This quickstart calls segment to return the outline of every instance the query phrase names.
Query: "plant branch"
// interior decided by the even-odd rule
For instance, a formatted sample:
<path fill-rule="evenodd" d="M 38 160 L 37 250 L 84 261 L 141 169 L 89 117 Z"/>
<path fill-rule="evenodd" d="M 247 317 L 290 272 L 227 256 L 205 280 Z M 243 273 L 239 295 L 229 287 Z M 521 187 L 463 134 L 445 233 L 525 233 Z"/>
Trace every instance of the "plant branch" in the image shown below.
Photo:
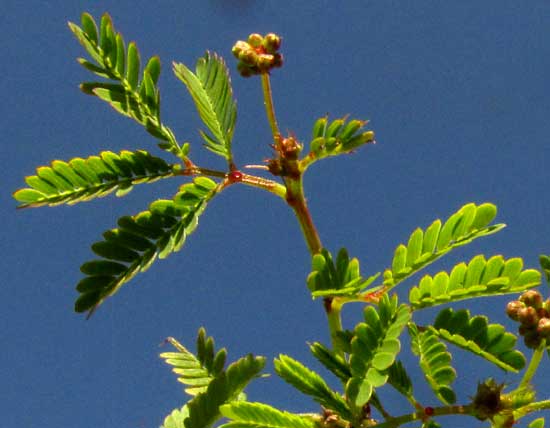
<path fill-rule="evenodd" d="M 274 141 L 277 142 L 280 134 L 275 114 L 274 106 L 272 97 L 272 93 L 270 81 L 269 73 L 266 72 L 261 74 L 262 87 L 265 107 L 268 121 L 271 128 Z"/>

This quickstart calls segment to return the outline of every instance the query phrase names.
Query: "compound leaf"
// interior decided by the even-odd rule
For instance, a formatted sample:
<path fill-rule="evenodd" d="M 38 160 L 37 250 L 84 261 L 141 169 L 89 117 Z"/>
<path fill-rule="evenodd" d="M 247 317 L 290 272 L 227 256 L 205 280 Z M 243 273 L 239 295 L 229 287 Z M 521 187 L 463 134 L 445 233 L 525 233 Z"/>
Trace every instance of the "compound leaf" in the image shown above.
<path fill-rule="evenodd" d="M 197 356 L 189 351 L 173 338 L 167 338 L 166 341 L 172 344 L 178 352 L 165 352 L 160 354 L 167 364 L 174 366 L 172 370 L 178 377 L 178 381 L 188 386 L 184 391 L 193 396 L 205 391 L 209 383 L 223 370 L 226 358 L 226 350 L 224 348 L 214 353 L 214 341 L 212 337 L 207 337 L 204 328 L 200 328 L 198 335 L 197 344 L 197 348 L 203 352 L 197 352 Z"/>
<path fill-rule="evenodd" d="M 118 228 L 104 232 L 104 240 L 92 245 L 92 250 L 98 255 L 107 260 L 93 261 L 84 264 L 81 269 L 87 276 L 76 285 L 80 295 L 75 304 L 75 311 L 80 312 L 89 311 L 89 315 L 108 297 L 116 293 L 120 287 L 140 272 L 145 271 L 157 257 L 164 258 L 173 252 L 179 251 L 185 242 L 187 236 L 194 231 L 198 223 L 198 218 L 203 212 L 211 198 L 217 193 L 217 187 L 215 182 L 205 177 L 196 177 L 193 182 L 182 185 L 179 191 L 172 200 L 159 200 L 152 203 L 148 210 L 131 217 L 123 217 L 118 220 Z M 189 194 L 193 195 L 193 203 L 189 203 L 188 198 Z"/>
<path fill-rule="evenodd" d="M 329 250 L 324 249 L 319 253 L 315 254 L 312 259 L 312 270 L 307 279 L 307 283 L 308 287 L 312 293 L 313 298 L 341 296 L 351 297 L 355 296 L 361 291 L 367 287 L 377 278 L 379 274 L 374 275 L 366 279 L 361 276 L 359 262 L 357 258 L 350 259 L 346 248 L 341 248 L 337 256 L 335 263 Z"/>
<path fill-rule="evenodd" d="M 450 273 L 440 272 L 434 276 L 425 275 L 417 286 L 412 287 L 409 293 L 409 300 L 413 308 L 422 308 L 475 297 L 498 295 L 521 292 L 539 285 L 541 281 L 541 275 L 539 271 L 532 269 L 523 270 L 523 262 L 521 258 L 513 258 L 506 260 L 500 255 L 494 256 L 487 260 L 481 254 L 471 259 L 468 264 L 462 263 L 455 266 Z"/>
<path fill-rule="evenodd" d="M 325 116 L 317 120 L 314 125 L 312 138 L 308 155 L 301 160 L 301 168 L 304 170 L 317 160 L 328 157 L 348 153 L 368 143 L 374 143 L 374 133 L 371 131 L 364 131 L 363 128 L 368 122 L 355 119 L 348 122 L 346 118 L 337 119 L 329 123 L 328 118 Z"/>
<path fill-rule="evenodd" d="M 326 383 L 318 374 L 304 366 L 299 362 L 286 355 L 279 355 L 279 359 L 275 359 L 274 363 L 277 374 L 284 380 L 303 393 L 310 396 L 317 402 L 323 406 L 334 411 L 343 418 L 350 421 L 352 416 L 347 404 L 341 396 L 336 392 L 330 389 Z"/>
<path fill-rule="evenodd" d="M 194 101 L 200 116 L 210 133 L 200 132 L 206 142 L 206 148 L 232 162 L 231 145 L 236 119 L 236 104 L 233 98 L 229 73 L 223 59 L 214 53 L 207 52 L 204 57 L 198 60 L 195 74 L 182 63 L 173 63 L 174 73 L 187 87 Z"/>
<path fill-rule="evenodd" d="M 117 112 L 133 119 L 142 125 L 151 135 L 161 140 L 159 147 L 184 158 L 187 149 L 180 147 L 172 131 L 160 121 L 160 93 L 157 87 L 158 78 L 160 73 L 160 59 L 156 56 L 149 59 L 145 68 L 141 71 L 141 62 L 139 52 L 134 42 L 129 43 L 126 49 L 122 35 L 116 32 L 109 14 L 105 14 L 101 17 L 99 36 L 96 23 L 91 15 L 84 13 L 81 19 L 81 27 L 69 21 L 69 27 L 95 63 L 79 58 L 79 63 L 94 74 L 119 83 L 107 82 L 86 82 L 80 85 L 84 93 L 96 96 L 110 104 Z"/>
<path fill-rule="evenodd" d="M 351 342 L 350 366 L 352 375 L 346 386 L 346 395 L 351 403 L 356 407 L 360 408 L 370 397 L 375 388 L 383 386 L 388 381 L 388 370 L 394 362 L 397 355 L 400 351 L 400 343 L 399 338 L 411 315 L 409 307 L 405 305 L 397 306 L 397 297 L 390 298 L 385 293 L 379 303 L 378 311 L 372 306 L 367 306 L 364 311 L 365 322 L 356 325 Z"/>
<path fill-rule="evenodd" d="M 489 324 L 486 316 L 477 316 L 471 317 L 468 310 L 455 311 L 451 308 L 446 308 L 439 313 L 431 329 L 437 336 L 446 341 L 482 357 L 488 361 L 507 371 L 517 372 L 525 366 L 526 360 L 522 353 L 514 348 L 517 339 L 515 335 L 505 331 L 503 326 L 496 324 Z"/>
<path fill-rule="evenodd" d="M 116 191 L 116 196 L 122 196 L 128 193 L 135 184 L 153 182 L 163 178 L 173 177 L 174 173 L 173 166 L 143 150 L 139 150 L 135 152 L 123 151 L 118 154 L 108 151 L 101 152 L 99 156 L 92 156 L 86 159 L 75 158 L 67 162 L 55 159 L 50 166 L 44 166 L 37 168 L 37 175 L 26 177 L 25 181 L 29 187 L 16 191 L 12 196 L 22 204 L 18 208 L 45 206 L 53 206 L 61 204 L 66 204 L 70 205 L 105 196 Z"/>
<path fill-rule="evenodd" d="M 219 428 L 286 428 L 290 427 L 297 428 L 313 428 L 317 425 L 311 418 L 279 410 L 263 403 L 241 402 L 231 402 L 233 403 L 223 405 L 220 410 L 223 416 L 232 420 L 228 423 L 224 424 Z"/>
<path fill-rule="evenodd" d="M 455 248 L 469 243 L 474 239 L 495 233 L 504 228 L 504 224 L 489 225 L 498 212 L 495 205 L 488 203 L 477 205 L 471 203 L 464 206 L 443 223 L 439 220 L 435 221 L 425 230 L 418 228 L 413 232 L 409 238 L 407 245 L 401 244 L 396 248 L 392 262 L 391 267 L 384 272 L 384 286 L 391 288 Z"/>
<path fill-rule="evenodd" d="M 316 342 L 310 345 L 310 350 L 316 359 L 344 383 L 348 381 L 351 376 L 351 371 L 348 362 L 342 357 L 318 342 Z"/>
<path fill-rule="evenodd" d="M 229 365 L 227 369 L 216 376 L 209 384 L 206 391 L 200 393 L 187 403 L 189 411 L 189 416 L 185 421 L 185 428 L 207 428 L 221 418 L 220 407 L 225 404 L 237 399 L 248 383 L 253 379 L 258 376 L 265 364 L 265 358 L 248 355 Z"/>
<path fill-rule="evenodd" d="M 411 337 L 411 347 L 414 354 L 419 356 L 419 363 L 427 381 L 437 397 L 445 404 L 453 404 L 456 400 L 456 395 L 450 386 L 456 377 L 456 372 L 450 363 L 452 358 L 445 345 L 439 341 L 435 333 L 431 330 L 420 332 L 415 324 L 410 323 L 409 326 L 409 333 Z"/>

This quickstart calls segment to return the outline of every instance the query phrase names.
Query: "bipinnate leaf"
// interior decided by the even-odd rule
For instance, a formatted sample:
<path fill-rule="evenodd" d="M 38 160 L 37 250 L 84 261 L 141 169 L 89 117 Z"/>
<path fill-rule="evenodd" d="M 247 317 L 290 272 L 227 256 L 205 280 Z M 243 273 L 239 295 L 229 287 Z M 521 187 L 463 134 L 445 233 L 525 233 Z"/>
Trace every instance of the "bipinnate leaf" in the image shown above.
<path fill-rule="evenodd" d="M 487 316 L 477 316 L 471 317 L 469 311 L 465 309 L 456 311 L 451 308 L 446 308 L 439 313 L 432 327 L 430 327 L 431 331 L 440 338 L 463 349 L 480 356 L 504 370 L 508 371 L 517 372 L 525 366 L 526 360 L 522 353 L 515 349 L 517 338 L 514 334 L 505 331 L 504 325 L 496 324 L 488 324 Z"/>
<path fill-rule="evenodd" d="M 374 275 L 366 279 L 361 276 L 359 262 L 357 258 L 350 259 L 346 249 L 342 247 L 337 256 L 335 263 L 329 250 L 324 249 L 312 257 L 312 270 L 307 279 L 307 283 L 308 287 L 312 293 L 312 298 L 342 296 L 351 297 L 355 296 L 361 291 L 367 287 L 377 278 L 379 274 Z"/>
<path fill-rule="evenodd" d="M 19 208 L 45 206 L 53 206 L 61 204 L 66 204 L 70 205 L 105 196 L 115 191 L 117 196 L 122 196 L 130 192 L 135 184 L 148 183 L 174 176 L 174 166 L 168 164 L 163 160 L 142 150 L 133 152 L 123 151 L 118 154 L 108 151 L 101 152 L 98 156 L 91 156 L 86 159 L 74 158 L 67 162 L 55 159 L 50 166 L 43 166 L 36 169 L 37 175 L 26 177 L 25 181 L 29 187 L 16 191 L 13 197 L 20 202 Z"/>
<path fill-rule="evenodd" d="M 412 233 L 406 245 L 401 243 L 395 250 L 391 267 L 384 272 L 384 285 L 390 288 L 417 272 L 455 248 L 469 243 L 474 239 L 496 233 L 506 225 L 502 224 L 489 225 L 498 212 L 495 205 L 488 203 L 477 205 L 470 203 L 461 208 L 443 223 L 439 219 L 435 221 L 425 230 L 418 228 Z"/>
<path fill-rule="evenodd" d="M 532 269 L 523 270 L 523 260 L 519 258 L 513 258 L 506 260 L 501 255 L 493 256 L 487 261 L 483 255 L 479 255 L 472 258 L 468 263 L 460 263 L 453 268 L 450 274 L 446 272 L 439 272 L 434 276 L 426 275 L 422 278 L 417 286 L 412 287 L 409 293 L 409 301 L 414 309 L 438 305 L 470 298 L 517 293 L 538 286 L 541 282 L 541 275 L 539 271 Z"/>
<path fill-rule="evenodd" d="M 334 411 L 344 419 L 351 420 L 352 416 L 351 412 L 347 404 L 341 395 L 329 388 L 325 381 L 316 373 L 303 365 L 299 362 L 286 355 L 279 355 L 279 358 L 274 360 L 275 371 L 281 378 L 303 393 L 311 397 L 317 402 L 326 408 Z"/>
<path fill-rule="evenodd" d="M 371 131 L 364 131 L 364 126 L 369 122 L 355 119 L 348 121 L 346 117 L 329 122 L 327 115 L 317 120 L 313 128 L 312 139 L 310 143 L 310 151 L 301 161 L 301 168 L 304 170 L 317 160 L 328 157 L 352 152 L 356 149 L 368 143 L 374 143 L 374 133 Z"/>
<path fill-rule="evenodd" d="M 207 52 L 204 57 L 199 59 L 194 73 L 183 64 L 179 63 L 173 63 L 174 73 L 186 86 L 194 101 L 201 119 L 210 132 L 200 132 L 206 143 L 206 148 L 232 162 L 231 144 L 236 120 L 236 103 L 233 98 L 230 78 L 228 70 L 223 59 L 214 53 Z"/>
<path fill-rule="evenodd" d="M 233 403 L 223 405 L 220 410 L 223 416 L 231 421 L 222 425 L 219 428 L 313 428 L 317 425 L 311 418 L 279 410 L 266 404 L 253 402 L 231 402 Z"/>
<path fill-rule="evenodd" d="M 161 140 L 159 147 L 181 157 L 186 157 L 187 147 L 180 147 L 171 129 L 164 125 L 160 119 L 160 93 L 157 87 L 158 80 L 160 73 L 160 59 L 155 55 L 147 61 L 145 67 L 141 70 L 140 54 L 135 43 L 131 41 L 126 48 L 122 35 L 116 32 L 109 14 L 102 15 L 98 34 L 96 23 L 91 15 L 84 13 L 81 19 L 81 27 L 69 21 L 69 27 L 90 56 L 94 63 L 79 57 L 78 62 L 85 68 L 96 75 L 111 80 L 107 82 L 86 82 L 81 85 L 81 89 L 84 93 L 96 96 L 109 104 L 119 113 L 133 119 L 142 125 L 151 135 Z"/>
<path fill-rule="evenodd" d="M 456 395 L 450 386 L 456 377 L 456 372 L 450 363 L 452 358 L 445 345 L 439 341 L 435 333 L 431 330 L 419 331 L 416 325 L 409 323 L 409 333 L 411 337 L 411 349 L 415 355 L 419 356 L 419 361 L 420 367 L 424 373 L 425 378 L 436 396 L 445 404 L 453 404 L 456 400 Z"/>
<path fill-rule="evenodd" d="M 196 345 L 198 350 L 196 356 L 173 338 L 167 338 L 166 341 L 170 343 L 176 348 L 177 352 L 165 352 L 160 354 L 167 364 L 174 366 L 172 370 L 178 377 L 178 381 L 188 386 L 184 391 L 193 396 L 205 391 L 210 381 L 223 370 L 226 358 L 226 350 L 224 348 L 214 353 L 214 341 L 212 337 L 207 337 L 204 328 L 200 328 Z"/>
<path fill-rule="evenodd" d="M 174 409 L 164 420 L 163 424 L 160 428 L 185 428 L 185 423 L 183 422 L 187 419 L 189 415 L 189 411 L 187 405 L 186 405 L 179 409 Z"/>
<path fill-rule="evenodd" d="M 370 397 L 375 388 L 383 386 L 388 381 L 388 370 L 395 361 L 397 355 L 400 351 L 401 347 L 399 338 L 411 315 L 409 307 L 405 305 L 398 305 L 396 296 L 389 298 L 386 293 L 380 300 L 378 310 L 371 306 L 367 306 L 364 311 L 364 322 L 356 324 L 351 345 L 350 365 L 352 376 L 346 386 L 346 395 L 348 400 L 354 407 L 361 408 Z"/>
<path fill-rule="evenodd" d="M 226 371 L 219 373 L 209 384 L 206 391 L 200 393 L 187 403 L 189 411 L 189 416 L 185 421 L 185 428 L 208 428 L 221 418 L 220 407 L 225 404 L 237 399 L 249 382 L 259 375 L 265 364 L 265 358 L 248 355 L 229 365 Z"/>
<path fill-rule="evenodd" d="M 137 273 L 145 271 L 157 257 L 164 258 L 173 252 L 180 251 L 188 236 L 196 229 L 199 217 L 203 212 L 211 198 L 217 193 L 217 186 L 215 182 L 205 177 L 196 177 L 193 182 L 182 185 L 172 200 L 157 200 L 150 205 L 148 210 L 131 217 L 123 217 L 118 220 L 118 228 L 104 232 L 104 240 L 92 245 L 92 250 L 103 259 L 88 262 L 82 265 L 81 270 L 86 276 L 76 285 L 80 295 L 75 304 L 75 311 L 80 312 L 90 311 L 89 315 L 108 297 L 116 293 L 120 287 L 134 277 Z"/>

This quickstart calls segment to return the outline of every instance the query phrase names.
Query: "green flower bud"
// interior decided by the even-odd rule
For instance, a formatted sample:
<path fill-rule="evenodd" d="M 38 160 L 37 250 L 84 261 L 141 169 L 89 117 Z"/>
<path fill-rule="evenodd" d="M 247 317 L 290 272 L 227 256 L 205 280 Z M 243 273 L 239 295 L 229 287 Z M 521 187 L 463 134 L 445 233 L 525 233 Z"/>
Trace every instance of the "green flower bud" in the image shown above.
<path fill-rule="evenodd" d="M 247 77 L 251 77 L 254 73 L 255 74 L 251 68 L 246 64 L 240 61 L 237 67 L 237 68 L 241 76 L 247 78 Z"/>
<path fill-rule="evenodd" d="M 272 66 L 274 57 L 270 54 L 260 54 L 258 58 L 257 65 L 259 69 L 265 71 L 269 70 Z"/>
<path fill-rule="evenodd" d="M 232 50 L 233 55 L 238 59 L 239 59 L 239 55 L 244 51 L 249 50 L 250 48 L 249 44 L 243 41 L 237 41 L 233 47 Z"/>
<path fill-rule="evenodd" d="M 251 49 L 247 49 L 240 52 L 238 59 L 244 63 L 250 66 L 251 65 L 256 65 L 258 61 L 258 56 L 255 51 Z"/>
<path fill-rule="evenodd" d="M 250 34 L 248 38 L 248 42 L 253 48 L 257 48 L 261 46 L 264 40 L 264 39 L 260 34 L 254 33 L 252 34 Z"/>
<path fill-rule="evenodd" d="M 281 38 L 277 35 L 273 33 L 270 33 L 265 36 L 263 43 L 265 49 L 268 53 L 273 54 L 279 50 L 281 45 Z"/>
<path fill-rule="evenodd" d="M 539 319 L 536 309 L 532 307 L 528 306 L 527 307 L 521 308 L 518 312 L 518 319 L 521 324 L 527 327 L 534 326 L 538 323 Z"/>
<path fill-rule="evenodd" d="M 536 309 L 540 308 L 542 305 L 542 297 L 539 291 L 535 290 L 527 290 L 520 296 L 519 300 L 524 303 L 528 306 L 534 307 Z"/>
<path fill-rule="evenodd" d="M 516 300 L 508 303 L 506 309 L 506 313 L 512 320 L 517 321 L 519 320 L 519 311 L 524 308 L 525 308 L 525 304 L 520 301 Z"/>
<path fill-rule="evenodd" d="M 538 323 L 536 332 L 537 331 L 543 338 L 547 338 L 550 337 L 550 318 L 541 318 Z"/>

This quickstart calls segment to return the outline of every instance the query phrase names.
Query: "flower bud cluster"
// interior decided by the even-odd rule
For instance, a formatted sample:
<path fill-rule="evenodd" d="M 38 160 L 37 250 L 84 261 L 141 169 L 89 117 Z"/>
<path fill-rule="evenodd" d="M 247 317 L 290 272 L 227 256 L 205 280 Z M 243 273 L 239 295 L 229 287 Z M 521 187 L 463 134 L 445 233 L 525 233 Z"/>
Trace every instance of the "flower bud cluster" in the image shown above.
<path fill-rule="evenodd" d="M 249 36 L 247 41 L 239 41 L 233 46 L 232 51 L 233 55 L 239 60 L 238 67 L 239 74 L 244 77 L 265 73 L 274 68 L 283 66 L 283 57 L 278 51 L 281 45 L 281 38 L 277 35 L 273 33 L 269 33 L 264 36 L 254 33 Z"/>
<path fill-rule="evenodd" d="M 506 313 L 511 319 L 520 323 L 518 333 L 522 335 L 526 346 L 533 349 L 538 347 L 543 339 L 550 339 L 550 298 L 543 302 L 542 295 L 536 290 L 528 290 L 522 294 L 518 300 L 512 301 L 507 304 Z"/>

